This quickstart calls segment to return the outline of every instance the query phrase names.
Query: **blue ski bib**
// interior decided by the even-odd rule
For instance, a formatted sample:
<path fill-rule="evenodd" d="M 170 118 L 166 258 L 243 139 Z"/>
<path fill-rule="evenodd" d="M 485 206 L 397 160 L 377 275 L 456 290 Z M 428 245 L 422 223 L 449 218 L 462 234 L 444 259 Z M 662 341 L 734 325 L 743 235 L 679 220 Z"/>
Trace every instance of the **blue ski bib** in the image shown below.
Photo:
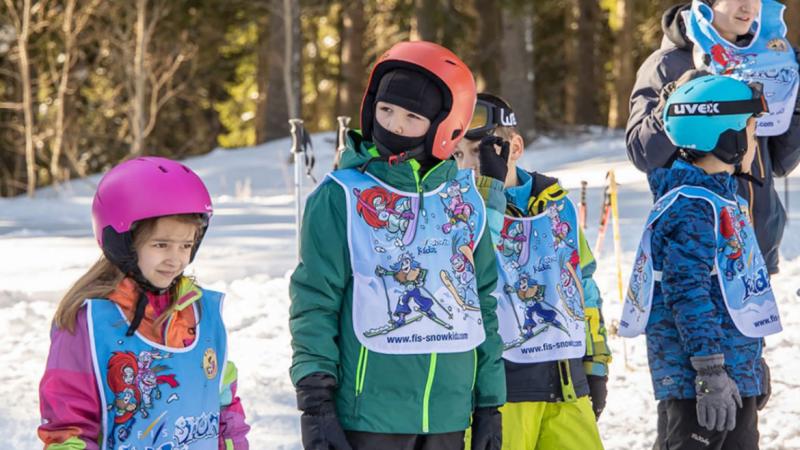
<path fill-rule="evenodd" d="M 682 12 L 688 36 L 694 44 L 695 67 L 704 68 L 715 74 L 728 75 L 747 82 L 758 82 L 762 84 L 770 112 L 757 120 L 757 136 L 774 136 L 784 134 L 789 128 L 794 111 L 799 82 L 797 61 L 792 46 L 786 38 L 787 28 L 783 18 L 785 5 L 773 0 L 763 0 L 761 14 L 753 24 L 754 37 L 747 47 L 738 47 L 720 36 L 713 26 L 713 10 L 706 4 L 698 0 L 694 0 L 691 10 Z"/>
<path fill-rule="evenodd" d="M 367 174 L 354 169 L 346 169 L 327 174 L 346 191 L 348 218 L 348 240 L 353 278 L 353 302 L 352 315 L 354 331 L 361 344 L 371 351 L 388 354 L 418 354 L 464 352 L 475 348 L 485 339 L 473 261 L 473 251 L 485 228 L 485 206 L 477 190 L 471 169 L 459 171 L 456 179 L 447 182 L 431 192 L 421 193 L 400 191 Z"/>
<path fill-rule="evenodd" d="M 577 215 L 573 204 L 565 197 L 549 204 L 545 212 L 533 217 L 514 217 L 506 216 L 499 240 L 495 247 L 498 262 L 499 280 L 494 294 L 498 300 L 499 332 L 504 343 L 504 358 L 515 363 L 533 363 L 582 357 L 586 353 L 584 303 L 581 280 Z"/>
<path fill-rule="evenodd" d="M 201 298 L 193 306 L 199 319 L 194 344 L 185 348 L 171 348 L 148 340 L 136 332 L 132 337 L 125 336 L 129 324 L 120 308 L 110 300 L 87 300 L 90 337 L 94 358 L 94 369 L 103 407 L 103 439 L 99 448 L 106 450 L 217 450 L 219 445 L 221 383 L 226 362 L 226 334 L 221 317 L 222 293 L 204 290 Z"/>
<path fill-rule="evenodd" d="M 667 193 L 656 202 L 648 219 L 636 257 L 620 322 L 619 334 L 624 337 L 634 337 L 644 332 L 649 319 L 652 303 L 654 283 L 660 274 L 654 271 L 652 262 L 651 239 L 653 223 L 681 196 L 707 201 L 714 209 L 717 240 L 717 255 L 714 268 L 728 313 L 739 331 L 745 336 L 757 338 L 777 333 L 782 330 L 777 305 L 771 287 L 767 269 L 757 243 L 754 231 L 742 206 L 747 204 L 742 198 L 738 203 L 724 198 L 704 188 L 691 186 L 681 186 Z"/>

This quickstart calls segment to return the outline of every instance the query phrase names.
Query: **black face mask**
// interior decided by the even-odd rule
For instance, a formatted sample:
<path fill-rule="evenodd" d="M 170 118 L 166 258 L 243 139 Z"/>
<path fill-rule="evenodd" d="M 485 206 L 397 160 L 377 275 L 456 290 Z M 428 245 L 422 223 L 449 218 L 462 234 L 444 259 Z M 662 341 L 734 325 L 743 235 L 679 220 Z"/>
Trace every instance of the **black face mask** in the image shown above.
<path fill-rule="evenodd" d="M 416 137 L 407 137 L 398 135 L 384 128 L 375 120 L 373 123 L 373 128 L 372 137 L 376 146 L 381 154 L 390 155 L 397 155 L 404 152 L 409 152 L 423 145 L 427 135 Z"/>

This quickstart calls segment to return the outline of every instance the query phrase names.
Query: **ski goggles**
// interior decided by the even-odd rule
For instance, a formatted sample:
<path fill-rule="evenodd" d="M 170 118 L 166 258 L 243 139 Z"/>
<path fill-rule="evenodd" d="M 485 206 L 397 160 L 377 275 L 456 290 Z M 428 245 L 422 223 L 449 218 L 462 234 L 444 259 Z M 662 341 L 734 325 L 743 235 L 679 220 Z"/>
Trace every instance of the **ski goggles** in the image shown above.
<path fill-rule="evenodd" d="M 510 109 L 480 98 L 476 102 L 473 117 L 465 136 L 469 140 L 478 140 L 486 136 L 493 134 L 496 128 L 500 126 L 507 127 L 512 127 L 517 126 L 517 121 L 514 113 Z"/>
<path fill-rule="evenodd" d="M 763 85 L 758 82 L 752 82 L 747 84 L 751 88 L 753 95 L 751 99 L 734 101 L 713 101 L 694 103 L 675 103 L 671 104 L 666 115 L 675 117 L 682 116 L 701 116 L 724 115 L 736 115 L 749 114 L 755 117 L 761 117 L 769 112 L 769 107 L 763 92 Z"/>

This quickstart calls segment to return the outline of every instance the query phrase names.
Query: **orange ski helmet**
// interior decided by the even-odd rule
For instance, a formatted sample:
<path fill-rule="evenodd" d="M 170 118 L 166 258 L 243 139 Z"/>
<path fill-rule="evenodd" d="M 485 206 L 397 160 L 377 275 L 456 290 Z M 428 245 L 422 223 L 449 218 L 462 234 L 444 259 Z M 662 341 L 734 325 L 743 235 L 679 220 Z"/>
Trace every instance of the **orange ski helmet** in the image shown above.
<path fill-rule="evenodd" d="M 442 94 L 443 103 L 441 112 L 431 120 L 431 124 L 425 140 L 425 151 L 442 160 L 449 159 L 457 144 L 464 135 L 470 124 L 476 101 L 477 91 L 472 73 L 465 63 L 449 50 L 434 43 L 423 41 L 407 41 L 396 44 L 382 55 L 373 67 L 361 106 L 361 124 L 363 137 L 367 140 L 373 140 L 372 135 L 376 92 L 381 79 L 389 71 L 399 68 L 409 69 L 421 72 L 435 82 Z"/>

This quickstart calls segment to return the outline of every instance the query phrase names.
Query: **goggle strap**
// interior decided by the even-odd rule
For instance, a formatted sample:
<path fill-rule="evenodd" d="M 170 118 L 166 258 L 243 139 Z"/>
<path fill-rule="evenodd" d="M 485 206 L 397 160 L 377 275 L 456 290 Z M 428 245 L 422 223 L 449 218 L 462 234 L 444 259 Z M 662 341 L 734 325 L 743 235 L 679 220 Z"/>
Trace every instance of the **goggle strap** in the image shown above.
<path fill-rule="evenodd" d="M 709 116 L 732 115 L 751 114 L 756 115 L 769 112 L 768 104 L 763 96 L 747 100 L 731 101 L 688 103 L 675 103 L 671 105 L 668 110 L 668 116 Z"/>

